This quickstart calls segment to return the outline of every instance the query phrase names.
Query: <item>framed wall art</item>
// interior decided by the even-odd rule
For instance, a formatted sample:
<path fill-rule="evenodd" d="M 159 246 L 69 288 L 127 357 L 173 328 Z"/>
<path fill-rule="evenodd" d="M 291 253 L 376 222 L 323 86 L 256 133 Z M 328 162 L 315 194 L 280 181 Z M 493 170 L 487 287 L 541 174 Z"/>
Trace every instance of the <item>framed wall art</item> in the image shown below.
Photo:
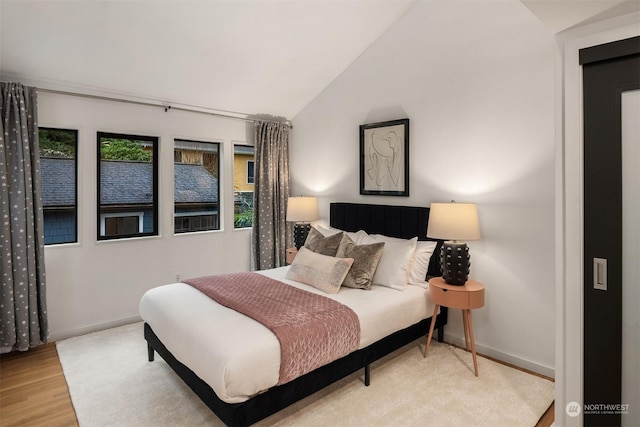
<path fill-rule="evenodd" d="M 397 120 L 360 125 L 360 195 L 409 196 L 409 118 Z"/>

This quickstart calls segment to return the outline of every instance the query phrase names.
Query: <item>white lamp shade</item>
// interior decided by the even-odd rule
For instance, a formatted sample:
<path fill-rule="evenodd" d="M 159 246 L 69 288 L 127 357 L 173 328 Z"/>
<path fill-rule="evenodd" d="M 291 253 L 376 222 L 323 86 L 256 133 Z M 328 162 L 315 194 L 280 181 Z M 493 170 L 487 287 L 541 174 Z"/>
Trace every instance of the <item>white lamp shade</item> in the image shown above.
<path fill-rule="evenodd" d="M 427 231 L 427 236 L 431 238 L 447 240 L 462 241 L 476 240 L 480 239 L 480 233 L 477 209 L 475 204 L 461 203 L 431 203 L 430 208 L 429 219 Z"/>
<path fill-rule="evenodd" d="M 318 206 L 316 197 L 305 197 L 301 196 L 299 197 L 289 197 L 288 200 L 286 217 L 288 222 L 309 222 L 318 219 Z"/>

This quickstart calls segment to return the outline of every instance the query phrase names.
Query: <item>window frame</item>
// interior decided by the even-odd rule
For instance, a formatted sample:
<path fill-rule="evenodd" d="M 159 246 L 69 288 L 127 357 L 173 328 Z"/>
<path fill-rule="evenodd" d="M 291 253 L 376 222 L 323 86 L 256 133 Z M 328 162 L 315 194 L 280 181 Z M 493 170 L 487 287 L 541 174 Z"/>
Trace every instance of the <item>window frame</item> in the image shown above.
<path fill-rule="evenodd" d="M 172 215 L 173 219 L 172 224 L 174 236 L 194 233 L 215 232 L 222 230 L 221 209 L 222 200 L 221 199 L 221 171 L 223 142 L 217 141 L 210 141 L 175 137 L 173 140 L 173 149 L 174 153 L 177 151 L 175 147 L 177 142 L 191 143 L 196 144 L 215 145 L 217 156 L 217 178 L 216 210 L 209 215 L 204 212 L 176 212 L 176 203 L 175 192 L 176 178 L 175 167 L 176 163 L 184 164 L 184 149 L 177 149 L 182 152 L 180 162 L 176 162 L 175 153 L 173 162 L 174 168 L 173 176 L 174 190 L 172 197 L 173 201 L 173 211 Z M 193 230 L 182 230 L 178 231 L 175 226 L 176 218 L 188 216 L 211 216 L 215 217 L 214 228 Z M 203 150 L 202 155 L 202 162 L 200 166 L 205 167 L 204 160 L 204 156 L 205 152 Z"/>
<path fill-rule="evenodd" d="M 97 229 L 96 233 L 98 241 L 106 241 L 126 239 L 142 237 L 151 237 L 159 235 L 159 174 L 158 170 L 159 160 L 159 137 L 154 136 L 107 132 L 97 131 L 97 152 L 96 156 L 97 162 L 96 174 L 97 188 Z M 111 236 L 107 236 L 101 235 L 101 223 L 103 215 L 110 215 L 112 212 L 101 212 L 101 138 L 125 139 L 135 141 L 146 142 L 151 144 L 153 150 L 152 165 L 152 217 L 153 225 L 151 231 L 132 234 L 127 234 Z M 115 216 L 128 216 L 119 214 Z"/>
<path fill-rule="evenodd" d="M 238 206 L 235 201 L 236 197 L 244 193 L 252 193 L 255 197 L 255 145 L 244 143 L 233 143 L 233 164 L 234 168 L 233 172 L 234 180 L 233 186 L 234 204 L 234 219 L 233 230 L 248 230 L 253 228 L 253 220 L 250 225 L 244 226 L 236 226 L 236 218 L 238 214 L 237 209 Z M 246 185 L 254 186 L 251 191 L 246 190 L 236 189 L 235 182 L 236 170 L 236 164 L 235 155 L 247 155 L 244 153 L 236 153 L 236 149 L 242 149 L 244 148 L 250 148 L 253 152 L 253 158 L 245 160 L 245 178 L 244 180 Z M 253 173 L 254 182 L 249 182 L 249 168 L 248 164 L 253 161 L 254 175 Z M 255 208 L 252 204 L 251 209 Z M 241 165 L 237 168 L 240 169 Z"/>
<path fill-rule="evenodd" d="M 74 152 L 74 226 L 74 233 L 75 239 L 71 241 L 52 243 L 43 243 L 47 246 L 73 244 L 77 244 L 79 241 L 78 231 L 79 233 L 78 214 L 79 209 L 78 200 L 78 141 L 79 133 L 78 129 L 73 129 L 59 128 L 47 126 L 38 126 L 38 131 L 45 130 L 71 132 L 75 135 Z M 38 137 L 39 157 L 39 161 L 42 157 L 42 154 L 40 146 L 40 140 Z M 42 206 L 43 210 L 43 219 L 44 217 L 44 206 Z"/>

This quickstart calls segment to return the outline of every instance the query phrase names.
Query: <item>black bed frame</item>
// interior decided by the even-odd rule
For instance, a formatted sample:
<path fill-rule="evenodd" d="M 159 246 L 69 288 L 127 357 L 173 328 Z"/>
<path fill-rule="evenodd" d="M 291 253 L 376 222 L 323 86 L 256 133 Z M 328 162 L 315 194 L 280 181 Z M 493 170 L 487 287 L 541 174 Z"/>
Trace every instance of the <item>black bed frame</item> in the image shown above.
<path fill-rule="evenodd" d="M 396 332 L 367 347 L 363 348 L 287 383 L 276 386 L 241 403 L 230 404 L 220 400 L 211 387 L 186 366 L 176 359 L 155 334 L 151 327 L 145 323 L 144 328 L 144 336 L 147 341 L 149 362 L 154 360 L 154 351 L 158 353 L 167 363 L 200 398 L 227 426 L 247 426 L 265 418 L 341 379 L 364 367 L 365 385 L 370 385 L 370 364 L 379 359 L 428 333 L 432 318 L 427 318 L 411 326 Z M 413 207 L 344 203 L 332 203 L 330 207 L 330 226 L 347 231 L 365 230 L 370 234 L 382 234 L 393 237 L 408 238 L 418 236 L 419 240 L 427 240 L 426 233 L 429 211 L 427 207 Z M 437 317 L 435 325 L 438 331 L 438 341 L 442 341 L 448 313 L 446 307 L 441 307 L 440 313 Z M 427 277 L 441 275 L 437 256 L 432 256 Z M 436 254 L 442 243 L 438 242 Z"/>

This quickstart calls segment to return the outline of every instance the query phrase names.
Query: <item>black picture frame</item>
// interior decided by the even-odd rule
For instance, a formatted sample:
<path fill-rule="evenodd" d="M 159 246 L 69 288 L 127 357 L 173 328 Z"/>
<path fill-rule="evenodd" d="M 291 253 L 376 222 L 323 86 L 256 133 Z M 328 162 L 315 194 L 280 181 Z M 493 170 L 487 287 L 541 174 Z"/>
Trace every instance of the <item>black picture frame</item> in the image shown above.
<path fill-rule="evenodd" d="M 409 118 L 360 125 L 360 195 L 409 196 Z"/>

